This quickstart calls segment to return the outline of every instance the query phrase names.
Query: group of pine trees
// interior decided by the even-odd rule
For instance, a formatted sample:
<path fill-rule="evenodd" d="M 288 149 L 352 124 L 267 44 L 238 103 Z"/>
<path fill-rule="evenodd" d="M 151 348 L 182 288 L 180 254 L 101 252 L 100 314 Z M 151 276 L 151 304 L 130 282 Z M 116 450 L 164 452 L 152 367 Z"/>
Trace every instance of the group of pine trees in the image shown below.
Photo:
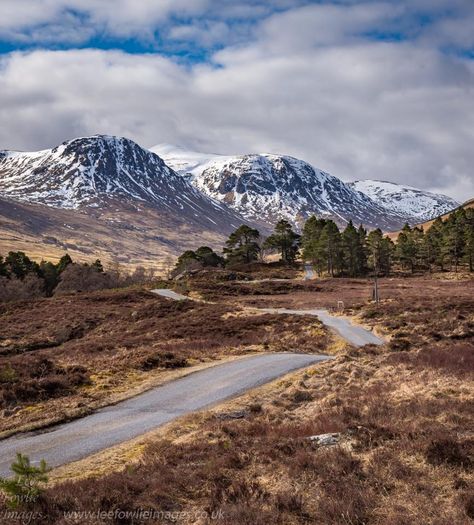
<path fill-rule="evenodd" d="M 38 297 L 51 296 L 59 290 L 69 291 L 72 284 L 84 284 L 86 274 L 95 277 L 95 281 L 105 280 L 106 275 L 99 259 L 91 264 L 77 264 L 73 262 L 69 254 L 64 254 L 56 264 L 49 261 L 43 260 L 39 263 L 31 259 L 22 251 L 10 251 L 6 257 L 0 256 L 0 302 L 5 301 L 27 299 Z"/>
<path fill-rule="evenodd" d="M 5 258 L 0 255 L 0 276 L 7 279 L 24 281 L 26 279 L 35 279 L 42 282 L 42 286 L 46 295 L 51 295 L 53 291 L 60 281 L 61 275 L 68 266 L 73 263 L 71 258 L 67 253 L 62 257 L 57 264 L 44 260 L 38 263 L 29 258 L 23 251 L 10 251 Z M 95 263 L 100 265 L 100 260 Z"/>
<path fill-rule="evenodd" d="M 264 254 L 269 251 L 279 251 L 283 262 L 292 265 L 300 254 L 303 261 L 310 263 L 320 275 L 359 277 L 369 274 L 388 276 L 395 264 L 400 270 L 412 272 L 419 271 L 452 270 L 457 271 L 460 265 L 465 264 L 472 272 L 474 263 L 474 209 L 461 209 L 452 213 L 446 220 L 437 219 L 426 232 L 420 227 L 411 228 L 408 224 L 401 231 L 395 243 L 378 228 L 369 232 L 362 226 L 356 228 L 351 221 L 342 231 L 333 220 L 313 216 L 307 220 L 300 235 L 294 231 L 290 223 L 283 219 L 276 224 L 273 234 L 263 240 L 259 231 L 246 225 L 242 225 L 233 232 L 226 241 L 222 257 L 208 247 L 201 247 L 195 251 L 186 251 L 179 257 L 176 267 L 177 272 L 195 268 L 227 266 L 263 261 Z"/>

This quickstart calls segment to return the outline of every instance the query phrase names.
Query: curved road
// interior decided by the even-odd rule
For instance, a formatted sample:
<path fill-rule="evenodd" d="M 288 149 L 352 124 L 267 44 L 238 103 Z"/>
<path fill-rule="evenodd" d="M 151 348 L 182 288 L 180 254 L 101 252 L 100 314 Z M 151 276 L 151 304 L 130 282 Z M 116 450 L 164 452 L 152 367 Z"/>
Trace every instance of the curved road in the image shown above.
<path fill-rule="evenodd" d="M 383 339 L 377 336 L 371 331 L 359 325 L 353 324 L 349 318 L 340 316 L 334 316 L 324 309 L 312 309 L 304 310 L 277 308 L 270 308 L 266 309 L 260 309 L 260 311 L 270 313 L 277 313 L 299 315 L 309 315 L 318 317 L 321 322 L 336 332 L 354 346 L 359 347 L 363 346 L 367 344 L 381 345 L 385 343 Z M 175 300 L 184 300 L 189 298 L 183 295 L 177 293 L 169 289 L 154 289 L 152 292 L 167 298 Z M 312 278 L 314 273 L 311 265 L 305 265 L 306 278 Z"/>
<path fill-rule="evenodd" d="M 91 415 L 50 429 L 40 433 L 21 434 L 0 441 L 0 476 L 11 475 L 9 468 L 17 451 L 28 455 L 33 463 L 43 459 L 51 466 L 57 466 L 78 460 L 112 446 L 131 439 L 184 415 L 210 406 L 240 394 L 290 372 L 330 358 L 329 356 L 305 354 L 279 353 L 252 356 L 219 365 L 194 373 L 151 390 L 135 397 L 99 410 Z"/>
<path fill-rule="evenodd" d="M 183 300 L 187 300 L 191 298 L 186 296 L 173 291 L 174 290 L 168 289 L 152 289 L 154 290 L 149 290 L 153 293 L 160 296 L 170 299 L 179 301 Z"/>
<path fill-rule="evenodd" d="M 310 263 L 306 263 L 304 266 L 305 276 L 304 275 L 304 280 L 310 280 L 314 278 L 314 272 L 313 267 Z"/>
<path fill-rule="evenodd" d="M 328 311 L 323 309 L 318 309 L 298 310 L 278 308 L 269 308 L 260 310 L 269 313 L 277 313 L 299 315 L 309 315 L 318 317 L 322 323 L 332 329 L 354 346 L 359 347 L 368 344 L 382 345 L 386 342 L 377 336 L 371 331 L 366 329 L 362 326 L 353 324 L 348 317 L 334 316 L 330 315 Z"/>

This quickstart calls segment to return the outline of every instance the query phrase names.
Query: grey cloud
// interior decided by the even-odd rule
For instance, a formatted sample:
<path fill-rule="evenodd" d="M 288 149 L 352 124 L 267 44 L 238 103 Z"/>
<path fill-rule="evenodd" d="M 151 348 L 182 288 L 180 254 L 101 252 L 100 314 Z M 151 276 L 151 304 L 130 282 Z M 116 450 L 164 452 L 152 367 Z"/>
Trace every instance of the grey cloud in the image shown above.
<path fill-rule="evenodd" d="M 471 167 L 474 163 L 474 112 L 474 61 L 443 53 L 426 37 L 410 42 L 381 42 L 365 40 L 359 36 L 373 25 L 389 22 L 399 8 L 388 1 L 368 11 L 367 4 L 352 6 L 351 17 L 332 6 L 308 6 L 273 15 L 256 27 L 251 42 L 228 47 L 214 56 L 219 68 L 207 63 L 185 68 L 159 55 L 128 55 L 121 52 L 89 50 L 78 51 L 15 53 L 0 60 L 0 148 L 34 149 L 48 147 L 78 135 L 107 133 L 127 136 L 146 146 L 161 142 L 176 143 L 216 153 L 276 152 L 295 155 L 346 180 L 369 178 L 387 179 L 447 193 L 461 200 L 474 196 L 474 178 Z M 195 22 L 175 31 L 175 37 L 195 41 L 204 38 L 205 25 Z M 209 42 L 230 38 L 225 27 L 217 25 L 216 33 L 209 36 Z M 138 21 L 145 15 L 140 11 L 133 20 Z M 435 0 L 440 10 L 444 0 Z M 452 0 L 461 7 L 462 0 Z M 413 0 L 421 6 L 423 0 Z M 162 11 L 155 16 L 167 16 Z"/>

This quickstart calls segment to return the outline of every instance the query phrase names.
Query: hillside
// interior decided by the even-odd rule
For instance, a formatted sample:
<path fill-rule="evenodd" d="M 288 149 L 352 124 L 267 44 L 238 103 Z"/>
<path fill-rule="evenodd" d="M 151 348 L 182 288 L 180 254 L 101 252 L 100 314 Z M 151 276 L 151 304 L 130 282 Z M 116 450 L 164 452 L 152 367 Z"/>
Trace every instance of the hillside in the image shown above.
<path fill-rule="evenodd" d="M 117 260 L 124 264 L 133 265 L 139 264 L 159 266 L 164 259 L 203 244 L 214 246 L 245 220 L 224 204 L 217 202 L 204 195 L 166 165 L 161 158 L 127 139 L 107 136 L 94 136 L 70 140 L 53 149 L 31 153 L 4 151 L 0 153 L 0 253 L 22 249 L 37 257 L 57 258 L 67 250 L 78 260 L 89 260 L 98 256 L 107 261 Z"/>
<path fill-rule="evenodd" d="M 336 177 L 314 167 L 304 161 L 286 155 L 254 154 L 235 156 L 209 155 L 188 151 L 168 145 L 159 145 L 150 149 L 163 157 L 166 163 L 179 173 L 190 180 L 194 186 L 207 195 L 218 201 L 226 204 L 251 221 L 263 220 L 271 224 L 282 218 L 289 220 L 297 227 L 301 227 L 304 221 L 313 214 L 334 220 L 340 225 L 345 225 L 350 220 L 357 224 L 361 223 L 371 227 L 380 227 L 388 229 L 400 227 L 405 222 L 401 216 L 384 208 L 362 193 L 352 188 Z"/>
<path fill-rule="evenodd" d="M 436 219 L 440 218 L 443 220 L 447 219 L 451 214 L 461 208 L 466 209 L 474 208 L 474 198 L 470 199 L 454 209 L 449 212 L 443 214 L 428 221 L 423 222 L 415 225 L 416 227 L 421 228 L 426 232 L 432 225 Z M 386 233 L 393 241 L 397 238 L 400 232 L 401 231 L 397 231 L 393 232 Z"/>
<path fill-rule="evenodd" d="M 167 214 L 147 205 L 142 205 L 138 214 L 135 208 L 118 201 L 111 201 L 109 207 L 101 209 L 74 210 L 48 207 L 44 205 L 23 203 L 0 198 L 0 254 L 21 250 L 37 260 L 44 258 L 56 262 L 66 251 L 77 261 L 89 262 L 99 257 L 107 264 L 118 262 L 122 265 L 132 267 L 139 265 L 160 269 L 186 249 L 194 249 L 200 245 L 221 246 L 226 236 L 224 227 L 221 232 L 191 223 L 172 214 Z"/>
<path fill-rule="evenodd" d="M 283 217 L 298 226 L 312 214 L 335 220 L 341 227 L 350 220 L 357 224 L 361 223 L 371 228 L 379 227 L 388 231 L 401 228 L 406 221 L 412 224 L 435 217 L 440 213 L 453 209 L 459 204 L 449 197 L 390 182 L 372 181 L 368 180 L 346 183 L 336 177 L 314 167 L 305 161 L 284 155 L 262 154 L 252 154 L 233 156 L 200 153 L 167 144 L 160 144 L 150 149 L 156 153 L 175 171 L 191 181 L 194 186 L 210 197 L 227 204 L 250 220 L 261 218 L 270 223 Z"/>
<path fill-rule="evenodd" d="M 402 185 L 391 182 L 372 180 L 361 180 L 348 184 L 353 188 L 365 194 L 375 202 L 387 209 L 403 217 L 411 224 L 431 219 L 438 216 L 443 213 L 449 212 L 458 207 L 459 203 L 446 195 L 436 194 L 418 189 L 410 186 Z"/>

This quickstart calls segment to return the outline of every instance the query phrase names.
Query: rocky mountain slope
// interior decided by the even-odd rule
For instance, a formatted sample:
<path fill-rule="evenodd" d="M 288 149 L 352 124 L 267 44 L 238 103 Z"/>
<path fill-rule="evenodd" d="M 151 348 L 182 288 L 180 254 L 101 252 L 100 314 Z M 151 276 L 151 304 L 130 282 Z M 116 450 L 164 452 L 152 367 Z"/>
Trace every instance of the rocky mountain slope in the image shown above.
<path fill-rule="evenodd" d="M 284 218 L 299 226 L 309 217 L 314 214 L 332 218 L 342 226 L 351 219 L 357 224 L 362 223 L 370 227 L 380 227 L 384 229 L 397 229 L 404 220 L 401 216 L 380 206 L 371 199 L 330 174 L 315 168 L 303 161 L 292 157 L 269 154 L 258 154 L 238 156 L 207 155 L 187 151 L 167 145 L 158 145 L 151 149 L 163 158 L 165 162 L 182 175 L 189 178 L 194 186 L 210 197 L 227 204 L 249 220 L 262 219 L 271 224 L 280 218 Z"/>
<path fill-rule="evenodd" d="M 406 186 L 385 181 L 367 180 L 351 182 L 347 184 L 354 189 L 365 194 L 374 201 L 390 211 L 403 217 L 409 222 L 414 224 L 432 219 L 450 211 L 459 206 L 459 203 L 447 196 L 423 191 L 410 186 Z"/>
<path fill-rule="evenodd" d="M 0 252 L 15 248 L 25 237 L 35 242 L 38 255 L 76 250 L 78 257 L 92 257 L 103 251 L 110 260 L 120 258 L 123 263 L 133 259 L 136 264 L 156 264 L 157 258 L 177 255 L 185 249 L 205 244 L 220 247 L 225 237 L 243 222 L 243 218 L 223 204 L 209 198 L 172 170 L 155 154 L 124 138 L 105 136 L 92 136 L 68 141 L 50 150 L 31 153 L 4 151 L 0 153 Z"/>

